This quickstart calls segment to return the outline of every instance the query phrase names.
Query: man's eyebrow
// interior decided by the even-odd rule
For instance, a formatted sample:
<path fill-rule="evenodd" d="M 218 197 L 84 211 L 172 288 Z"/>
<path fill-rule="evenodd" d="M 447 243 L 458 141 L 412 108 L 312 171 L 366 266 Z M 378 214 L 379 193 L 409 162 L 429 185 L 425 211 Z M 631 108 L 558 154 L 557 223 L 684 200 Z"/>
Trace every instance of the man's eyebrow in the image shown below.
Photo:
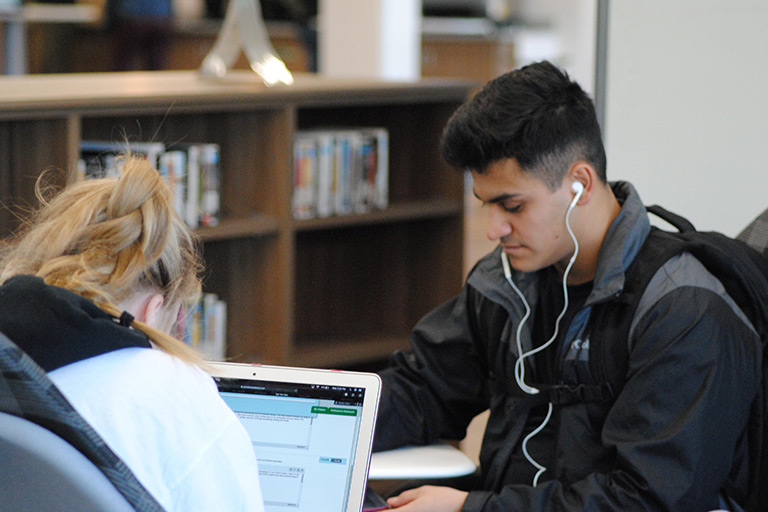
<path fill-rule="evenodd" d="M 485 204 L 496 204 L 504 202 L 508 200 L 514 199 L 518 199 L 520 196 L 520 194 L 508 193 L 503 193 L 496 196 L 492 198 L 487 200 L 487 201 L 478 196 L 478 195 L 473 188 L 473 195 L 479 200 Z"/>

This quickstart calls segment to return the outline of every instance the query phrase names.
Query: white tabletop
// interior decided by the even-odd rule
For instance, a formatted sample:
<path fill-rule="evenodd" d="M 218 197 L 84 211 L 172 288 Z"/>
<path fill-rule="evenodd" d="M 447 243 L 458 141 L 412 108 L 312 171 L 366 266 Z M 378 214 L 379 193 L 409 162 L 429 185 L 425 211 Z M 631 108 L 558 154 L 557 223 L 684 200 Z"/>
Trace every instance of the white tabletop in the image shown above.
<path fill-rule="evenodd" d="M 388 480 L 432 478 L 447 478 L 467 475 L 475 471 L 476 467 L 474 463 L 466 454 L 449 444 L 440 443 L 426 446 L 410 446 L 388 451 L 374 453 L 370 465 L 369 480 Z"/>

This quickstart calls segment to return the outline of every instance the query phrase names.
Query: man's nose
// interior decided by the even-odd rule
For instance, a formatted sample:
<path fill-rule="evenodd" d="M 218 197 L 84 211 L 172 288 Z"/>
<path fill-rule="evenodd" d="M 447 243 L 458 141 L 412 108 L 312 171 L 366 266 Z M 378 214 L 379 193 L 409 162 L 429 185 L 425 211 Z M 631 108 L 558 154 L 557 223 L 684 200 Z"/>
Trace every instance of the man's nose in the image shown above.
<path fill-rule="evenodd" d="M 497 241 L 509 235 L 513 231 L 509 222 L 508 222 L 504 213 L 498 206 L 492 205 L 488 210 L 487 233 L 487 238 L 492 241 Z"/>

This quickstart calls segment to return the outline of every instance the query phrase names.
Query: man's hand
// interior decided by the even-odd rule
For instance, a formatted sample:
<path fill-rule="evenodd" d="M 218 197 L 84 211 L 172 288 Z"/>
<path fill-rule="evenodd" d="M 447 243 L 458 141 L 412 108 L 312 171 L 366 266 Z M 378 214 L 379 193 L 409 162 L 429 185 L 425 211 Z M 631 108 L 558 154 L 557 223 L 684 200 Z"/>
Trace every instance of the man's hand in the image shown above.
<path fill-rule="evenodd" d="M 469 493 L 448 487 L 430 486 L 423 486 L 418 488 L 408 490 L 397 496 L 388 499 L 387 501 L 390 506 L 402 512 L 460 512 L 468 494 Z"/>

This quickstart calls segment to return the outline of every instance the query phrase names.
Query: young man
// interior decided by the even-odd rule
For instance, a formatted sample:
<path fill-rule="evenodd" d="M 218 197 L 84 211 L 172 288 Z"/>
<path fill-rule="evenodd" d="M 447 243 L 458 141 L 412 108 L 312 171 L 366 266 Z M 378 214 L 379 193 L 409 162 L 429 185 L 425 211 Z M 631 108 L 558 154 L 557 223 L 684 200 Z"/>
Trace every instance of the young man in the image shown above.
<path fill-rule="evenodd" d="M 608 304 L 609 322 L 621 315 L 621 304 L 613 304 L 624 286 L 625 272 L 651 230 L 640 196 L 628 182 L 606 182 L 606 159 L 593 104 L 581 88 L 551 63 L 542 61 L 494 79 L 454 114 L 443 133 L 442 150 L 447 162 L 472 174 L 474 192 L 488 210 L 488 237 L 500 246 L 476 264 L 460 295 L 426 315 L 412 332 L 412 354 L 395 354 L 392 367 L 383 372 L 384 388 L 374 449 L 462 438 L 469 421 L 482 410 L 490 409 L 476 481 L 467 489 L 433 486 L 415 488 L 390 499 L 390 504 L 404 511 L 550 511 L 711 510 L 739 500 L 745 489 L 747 461 L 744 430 L 759 381 L 760 344 L 753 328 L 716 279 L 687 252 L 668 261 L 653 278 L 641 298 L 628 338 L 610 341 L 629 344 L 627 382 L 615 396 L 589 393 L 561 404 L 545 392 L 548 385 L 565 385 L 574 390 L 603 390 L 601 377 L 590 372 L 590 340 L 600 338 L 589 331 L 591 315 L 597 305 Z"/>

